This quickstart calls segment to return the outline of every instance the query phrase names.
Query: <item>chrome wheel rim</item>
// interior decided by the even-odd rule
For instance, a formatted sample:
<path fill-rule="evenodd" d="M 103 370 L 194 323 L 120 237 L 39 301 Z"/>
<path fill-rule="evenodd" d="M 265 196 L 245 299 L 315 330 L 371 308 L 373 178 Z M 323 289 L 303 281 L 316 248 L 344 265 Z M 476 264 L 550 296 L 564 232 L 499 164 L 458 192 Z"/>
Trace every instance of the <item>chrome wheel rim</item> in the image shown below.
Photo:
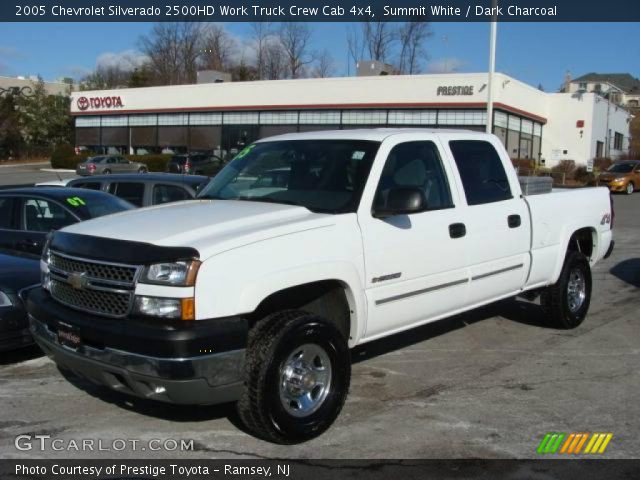
<path fill-rule="evenodd" d="M 633 193 L 634 189 L 634 187 L 632 183 L 629 183 L 627 186 L 627 193 L 629 194 Z"/>
<path fill-rule="evenodd" d="M 297 417 L 305 417 L 317 411 L 325 400 L 331 388 L 332 374 L 331 362 L 327 353 L 323 348 L 315 344 L 305 344 L 296 348 L 290 353 L 280 369 L 279 395 L 282 406 L 291 415 Z"/>
<path fill-rule="evenodd" d="M 575 269 L 570 272 L 567 290 L 567 297 L 569 309 L 572 313 L 576 313 L 582 306 L 586 298 L 586 283 L 583 271 L 579 269 Z"/>

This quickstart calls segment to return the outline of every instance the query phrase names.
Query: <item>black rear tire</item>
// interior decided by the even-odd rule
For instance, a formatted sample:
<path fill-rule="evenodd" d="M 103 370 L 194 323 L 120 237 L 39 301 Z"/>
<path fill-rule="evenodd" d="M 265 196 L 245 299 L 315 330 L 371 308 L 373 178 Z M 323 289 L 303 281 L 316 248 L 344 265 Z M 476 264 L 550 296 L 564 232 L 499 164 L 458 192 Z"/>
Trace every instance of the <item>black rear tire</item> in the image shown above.
<path fill-rule="evenodd" d="M 560 276 L 557 282 L 544 290 L 541 296 L 541 304 L 546 314 L 556 328 L 565 329 L 575 328 L 583 322 L 589 309 L 592 286 L 592 280 L 589 262 L 584 255 L 576 251 L 568 251 L 564 263 Z"/>
<path fill-rule="evenodd" d="M 106 170 L 103 170 L 102 174 L 111 174 L 111 171 L 108 169 L 104 169 Z"/>
<path fill-rule="evenodd" d="M 247 429 L 259 438 L 279 444 L 296 444 L 315 438 L 328 429 L 338 416 L 343 406 L 349 389 L 351 370 L 350 352 L 344 337 L 332 323 L 318 316 L 301 311 L 289 310 L 272 314 L 257 323 L 249 333 L 245 371 L 245 389 L 237 407 L 240 418 Z M 314 364 L 318 364 L 318 370 L 328 370 L 328 380 L 322 396 L 318 396 L 314 407 L 307 412 L 300 403 L 290 402 L 286 399 L 292 384 L 285 381 L 288 372 L 292 372 L 289 361 L 306 348 L 319 352 L 323 360 L 313 357 L 308 376 L 301 373 L 300 385 L 313 385 L 316 381 Z M 311 399 L 315 387 L 309 387 Z M 293 368 L 294 373 L 307 370 Z"/>

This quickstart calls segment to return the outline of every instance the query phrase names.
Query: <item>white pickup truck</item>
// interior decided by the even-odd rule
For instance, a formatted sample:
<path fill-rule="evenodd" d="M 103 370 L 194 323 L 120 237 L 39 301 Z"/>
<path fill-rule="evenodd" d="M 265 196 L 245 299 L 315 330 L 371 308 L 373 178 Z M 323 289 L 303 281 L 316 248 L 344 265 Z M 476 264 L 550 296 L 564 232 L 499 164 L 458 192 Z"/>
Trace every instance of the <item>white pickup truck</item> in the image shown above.
<path fill-rule="evenodd" d="M 50 236 L 41 260 L 43 288 L 32 292 L 28 302 L 31 330 L 37 342 L 60 367 L 121 392 L 172 403 L 207 404 L 237 401 L 239 415 L 248 428 L 261 438 L 280 443 L 299 443 L 323 433 L 336 419 L 346 399 L 351 375 L 350 351 L 352 347 L 508 297 L 539 295 L 547 320 L 559 328 L 576 328 L 587 315 L 592 287 L 590 267 L 612 251 L 613 208 L 607 188 L 566 190 L 524 197 L 517 175 L 500 141 L 492 135 L 466 131 L 370 129 L 292 134 L 261 140 L 244 149 L 194 200 L 131 211 L 70 226 Z"/>

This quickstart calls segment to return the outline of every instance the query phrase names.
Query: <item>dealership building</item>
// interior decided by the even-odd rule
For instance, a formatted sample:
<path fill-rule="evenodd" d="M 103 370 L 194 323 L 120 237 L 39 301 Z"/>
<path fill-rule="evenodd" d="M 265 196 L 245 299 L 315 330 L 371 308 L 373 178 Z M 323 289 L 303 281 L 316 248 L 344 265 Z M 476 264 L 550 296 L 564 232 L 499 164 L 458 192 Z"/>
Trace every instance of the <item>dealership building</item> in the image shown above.
<path fill-rule="evenodd" d="M 242 82 L 205 83 L 188 85 L 76 92 L 72 93 L 71 112 L 75 117 L 76 146 L 104 152 L 145 153 L 200 151 L 234 152 L 256 139 L 284 133 L 336 129 L 383 127 L 458 128 L 485 131 L 487 120 L 487 73 L 453 73 L 426 75 L 394 75 Z M 547 93 L 499 72 L 493 79 L 494 112 L 491 121 L 494 134 L 500 138 L 512 158 L 530 158 L 551 167 L 564 158 L 583 165 L 595 157 L 609 156 L 615 158 L 628 150 L 630 114 L 625 108 L 594 92 Z"/>

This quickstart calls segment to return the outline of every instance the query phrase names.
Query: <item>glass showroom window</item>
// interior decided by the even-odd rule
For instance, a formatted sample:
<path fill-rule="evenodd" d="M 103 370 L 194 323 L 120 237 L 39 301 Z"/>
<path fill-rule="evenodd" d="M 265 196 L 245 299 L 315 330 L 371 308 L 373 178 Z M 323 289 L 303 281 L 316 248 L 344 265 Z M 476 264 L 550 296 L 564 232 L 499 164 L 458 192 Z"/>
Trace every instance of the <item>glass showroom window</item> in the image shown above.
<path fill-rule="evenodd" d="M 423 111 L 401 110 L 391 110 L 388 115 L 388 123 L 391 125 L 436 125 L 437 111 Z"/>
<path fill-rule="evenodd" d="M 323 124 L 340 124 L 340 111 L 301 111 L 299 115 L 299 123 L 302 124 L 318 125 Z"/>
<path fill-rule="evenodd" d="M 387 120 L 387 112 L 383 110 L 376 110 L 372 111 L 362 110 L 345 110 L 342 114 L 342 124 L 362 124 L 366 125 L 371 124 L 386 124 Z"/>
<path fill-rule="evenodd" d="M 101 120 L 99 116 L 92 116 L 90 117 L 80 117 L 76 118 L 76 127 L 98 127 L 100 126 L 100 122 Z"/>
<path fill-rule="evenodd" d="M 163 126 L 186 125 L 188 124 L 188 114 L 162 114 L 158 116 L 158 125 Z"/>
<path fill-rule="evenodd" d="M 256 112 L 247 112 L 229 113 L 225 112 L 223 115 L 223 124 L 230 125 L 257 125 L 259 121 L 259 114 Z"/>
<path fill-rule="evenodd" d="M 222 125 L 222 113 L 191 113 L 189 116 L 189 125 Z"/>
<path fill-rule="evenodd" d="M 291 112 L 261 112 L 259 116 L 259 121 L 261 125 L 289 125 L 298 123 L 298 111 L 293 111 Z"/>
<path fill-rule="evenodd" d="M 157 115 L 131 115 L 129 118 L 129 126 L 156 126 L 158 121 Z"/>
<path fill-rule="evenodd" d="M 118 116 L 102 116 L 102 127 L 113 127 L 128 126 L 128 117 L 125 115 Z"/>

